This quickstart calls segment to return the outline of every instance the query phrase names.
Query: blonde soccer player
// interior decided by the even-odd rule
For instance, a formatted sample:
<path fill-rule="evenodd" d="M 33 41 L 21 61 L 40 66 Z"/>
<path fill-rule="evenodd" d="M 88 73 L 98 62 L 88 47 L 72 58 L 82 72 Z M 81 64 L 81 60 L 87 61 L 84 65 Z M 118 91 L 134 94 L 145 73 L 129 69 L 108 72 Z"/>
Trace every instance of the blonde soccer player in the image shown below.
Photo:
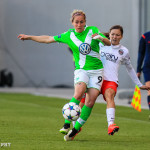
<path fill-rule="evenodd" d="M 71 15 L 71 22 L 74 28 L 70 29 L 67 31 L 59 35 L 53 36 L 37 36 L 21 34 L 18 37 L 19 39 L 24 40 L 30 40 L 41 43 L 53 43 L 58 42 L 63 43 L 68 45 L 72 51 L 75 62 L 74 81 L 74 94 L 70 102 L 75 102 L 73 103 L 79 104 L 81 99 L 85 92 L 87 90 L 86 94 L 85 105 L 83 106 L 81 114 L 78 120 L 77 120 L 73 129 L 69 131 L 69 127 L 68 124 L 71 123 L 67 120 L 66 119 L 63 128 L 60 130 L 62 134 L 63 133 L 68 134 L 64 136 L 64 140 L 67 141 L 73 140 L 74 136 L 80 131 L 80 129 L 85 123 L 89 117 L 91 113 L 92 109 L 99 94 L 101 87 L 103 79 L 103 65 L 100 59 L 99 54 L 99 43 L 102 42 L 106 45 L 110 45 L 110 41 L 101 33 L 100 32 L 98 28 L 94 26 L 86 26 L 86 17 L 85 13 L 81 10 L 74 10 Z M 97 40 L 98 39 L 94 39 L 93 40 L 92 35 L 96 33 L 101 37 Z"/>

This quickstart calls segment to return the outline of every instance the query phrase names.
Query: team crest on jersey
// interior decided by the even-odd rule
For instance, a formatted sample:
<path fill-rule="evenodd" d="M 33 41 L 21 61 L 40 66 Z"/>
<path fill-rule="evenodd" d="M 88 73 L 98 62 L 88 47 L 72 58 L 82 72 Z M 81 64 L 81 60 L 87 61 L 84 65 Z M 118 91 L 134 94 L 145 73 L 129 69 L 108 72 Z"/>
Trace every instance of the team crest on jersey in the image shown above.
<path fill-rule="evenodd" d="M 86 55 L 90 53 L 91 51 L 91 46 L 87 43 L 83 43 L 79 46 L 79 50 L 81 54 Z"/>
<path fill-rule="evenodd" d="M 123 55 L 124 51 L 121 49 L 118 51 L 120 55 Z"/>
<path fill-rule="evenodd" d="M 58 38 L 61 38 L 61 35 L 58 35 Z"/>

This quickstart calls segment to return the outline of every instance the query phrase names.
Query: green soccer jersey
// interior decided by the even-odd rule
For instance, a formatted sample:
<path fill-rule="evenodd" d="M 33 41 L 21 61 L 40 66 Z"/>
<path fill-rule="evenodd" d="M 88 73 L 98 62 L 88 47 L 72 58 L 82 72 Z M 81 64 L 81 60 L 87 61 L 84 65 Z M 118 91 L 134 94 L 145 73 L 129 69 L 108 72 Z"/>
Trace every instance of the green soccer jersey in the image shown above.
<path fill-rule="evenodd" d="M 54 40 L 58 42 L 67 44 L 69 46 L 73 53 L 73 56 L 75 61 L 75 65 L 76 69 L 93 70 L 102 69 L 103 67 L 103 65 L 100 59 L 99 48 L 99 43 L 100 41 L 92 39 L 91 35 L 96 33 L 99 34 L 104 37 L 106 37 L 102 34 L 101 34 L 98 28 L 93 26 L 87 26 L 89 27 L 85 27 L 85 29 L 83 32 L 79 33 L 76 32 L 75 29 L 70 29 L 66 32 L 56 36 L 54 36 Z"/>

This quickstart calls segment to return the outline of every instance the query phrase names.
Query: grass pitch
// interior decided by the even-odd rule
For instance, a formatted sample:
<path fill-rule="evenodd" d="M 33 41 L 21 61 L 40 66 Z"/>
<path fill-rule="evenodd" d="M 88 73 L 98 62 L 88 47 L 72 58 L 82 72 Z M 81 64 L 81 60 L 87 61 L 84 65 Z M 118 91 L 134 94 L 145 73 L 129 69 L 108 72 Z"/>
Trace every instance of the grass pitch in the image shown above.
<path fill-rule="evenodd" d="M 149 110 L 142 110 L 142 112 L 138 112 L 132 108 L 117 106 L 116 109 L 116 117 L 115 122 L 120 128 L 119 132 L 112 136 L 107 135 L 106 107 L 106 104 L 100 104 L 96 103 L 94 107 L 91 115 L 87 122 L 83 127 L 82 132 L 77 135 L 73 141 L 65 142 L 63 139 L 63 135 L 59 134 L 59 129 L 64 125 L 64 121 L 61 110 L 64 104 L 68 102 L 69 100 L 58 98 L 53 98 L 38 96 L 27 94 L 20 94 L 0 93 L 0 143 L 1 145 L 0 150 L 6 149 L 13 150 L 111 150 L 150 150 L 150 121 L 148 118 Z M 12 143 L 9 146 L 8 143 Z"/>

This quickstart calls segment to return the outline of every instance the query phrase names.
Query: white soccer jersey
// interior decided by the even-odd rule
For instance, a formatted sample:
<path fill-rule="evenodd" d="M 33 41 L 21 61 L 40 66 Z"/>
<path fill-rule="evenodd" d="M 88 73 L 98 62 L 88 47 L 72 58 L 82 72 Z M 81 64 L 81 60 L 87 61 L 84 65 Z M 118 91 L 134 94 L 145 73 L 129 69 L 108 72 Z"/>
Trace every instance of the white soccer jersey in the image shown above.
<path fill-rule="evenodd" d="M 116 82 L 118 85 L 118 74 L 119 68 L 121 64 L 126 66 L 127 71 L 129 74 L 134 83 L 140 87 L 142 86 L 142 84 L 137 77 L 136 73 L 131 64 L 130 58 L 129 54 L 128 49 L 120 44 L 119 45 L 103 46 L 101 44 L 100 55 L 101 61 L 103 62 L 104 68 L 104 80 Z"/>

